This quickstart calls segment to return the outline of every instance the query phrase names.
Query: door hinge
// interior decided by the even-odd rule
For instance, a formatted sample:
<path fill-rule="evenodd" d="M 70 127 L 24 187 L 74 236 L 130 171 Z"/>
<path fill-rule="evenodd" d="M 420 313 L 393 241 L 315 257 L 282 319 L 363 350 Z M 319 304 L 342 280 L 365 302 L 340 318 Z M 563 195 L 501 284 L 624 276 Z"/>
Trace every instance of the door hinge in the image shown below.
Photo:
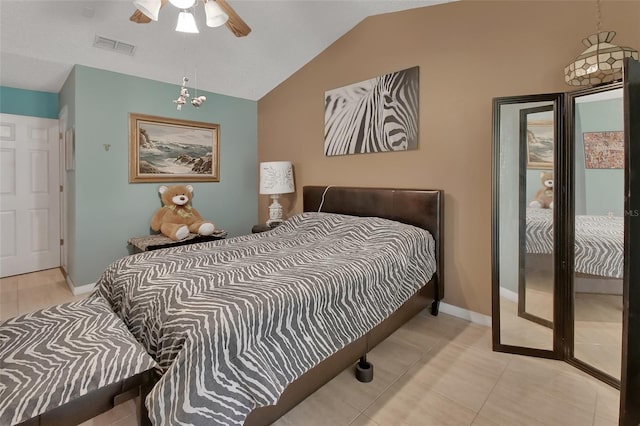
<path fill-rule="evenodd" d="M 60 239 L 60 246 L 63 246 L 64 244 L 64 239 Z"/>
<path fill-rule="evenodd" d="M 62 191 L 63 193 L 63 185 L 60 185 L 59 189 L 61 193 Z"/>
<path fill-rule="evenodd" d="M 61 141 L 63 137 L 63 133 L 61 132 L 59 132 L 59 138 Z"/>

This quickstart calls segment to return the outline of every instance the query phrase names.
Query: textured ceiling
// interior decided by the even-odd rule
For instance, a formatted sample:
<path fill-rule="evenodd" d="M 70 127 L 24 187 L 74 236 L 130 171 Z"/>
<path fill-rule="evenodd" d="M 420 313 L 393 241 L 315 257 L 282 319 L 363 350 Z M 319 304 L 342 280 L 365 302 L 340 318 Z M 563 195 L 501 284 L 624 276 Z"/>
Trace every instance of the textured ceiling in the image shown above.
<path fill-rule="evenodd" d="M 184 74 L 190 78 L 189 85 L 202 90 L 254 100 L 258 100 L 368 16 L 441 3 L 449 1 L 397 0 L 341 0 L 337 1 L 289 0 L 227 0 L 252 29 L 250 36 L 238 39 L 225 27 L 213 28 L 205 27 L 202 2 L 194 10 L 200 34 L 184 34 L 173 31 L 179 10 L 168 4 L 161 10 L 158 22 L 135 24 L 127 19 L 136 10 L 131 1 L 66 1 L 0 0 L 0 85 L 40 91 L 59 92 L 74 63 L 175 84 L 180 84 Z M 135 54 L 131 56 L 92 47 L 96 35 L 135 45 Z"/>

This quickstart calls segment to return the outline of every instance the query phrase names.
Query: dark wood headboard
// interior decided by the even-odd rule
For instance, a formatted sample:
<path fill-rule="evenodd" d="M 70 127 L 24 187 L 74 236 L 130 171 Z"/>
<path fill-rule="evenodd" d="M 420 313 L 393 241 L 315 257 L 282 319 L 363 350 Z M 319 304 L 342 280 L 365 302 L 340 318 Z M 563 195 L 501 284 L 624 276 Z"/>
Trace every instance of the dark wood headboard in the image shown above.
<path fill-rule="evenodd" d="M 322 203 L 322 212 L 326 212 L 359 216 L 374 216 L 393 220 L 426 229 L 433 235 L 436 243 L 436 259 L 437 265 L 436 274 L 438 289 L 438 300 L 444 296 L 443 265 L 443 226 L 444 218 L 443 214 L 444 194 L 442 190 L 404 189 L 327 186 L 304 186 L 303 191 L 303 208 L 304 212 L 317 211 Z"/>

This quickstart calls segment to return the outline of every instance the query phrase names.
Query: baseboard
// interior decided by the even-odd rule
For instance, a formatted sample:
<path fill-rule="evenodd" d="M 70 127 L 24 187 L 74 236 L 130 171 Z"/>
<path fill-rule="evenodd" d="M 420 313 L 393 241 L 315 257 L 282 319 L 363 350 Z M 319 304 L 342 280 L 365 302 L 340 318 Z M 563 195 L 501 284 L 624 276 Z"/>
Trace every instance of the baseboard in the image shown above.
<path fill-rule="evenodd" d="M 439 311 L 480 325 L 491 327 L 492 321 L 491 317 L 489 316 L 472 311 L 442 302 L 440 304 Z"/>
<path fill-rule="evenodd" d="M 598 294 L 621 295 L 623 294 L 623 279 L 615 279 L 603 277 L 581 275 L 577 273 L 574 277 L 574 289 L 576 293 L 594 293 Z"/>
<path fill-rule="evenodd" d="M 75 296 L 92 292 L 94 289 L 96 285 L 96 283 L 90 283 L 85 285 L 79 286 L 75 286 L 73 282 L 70 278 L 68 274 L 67 274 L 65 278 L 68 286 L 73 295 Z"/>
<path fill-rule="evenodd" d="M 516 303 L 518 302 L 518 293 L 503 287 L 500 287 L 500 297 L 505 298 L 505 299 L 513 302 Z"/>

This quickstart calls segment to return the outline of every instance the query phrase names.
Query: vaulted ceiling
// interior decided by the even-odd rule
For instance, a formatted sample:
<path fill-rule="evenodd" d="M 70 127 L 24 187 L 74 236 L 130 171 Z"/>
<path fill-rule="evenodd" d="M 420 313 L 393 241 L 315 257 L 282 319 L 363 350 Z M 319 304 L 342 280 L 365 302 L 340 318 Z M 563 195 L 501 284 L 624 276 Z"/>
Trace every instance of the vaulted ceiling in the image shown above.
<path fill-rule="evenodd" d="M 228 0 L 228 2 L 253 30 L 247 37 L 237 38 L 225 27 L 210 28 L 205 25 L 204 7 L 200 1 L 193 10 L 200 34 L 185 34 L 174 31 L 179 10 L 167 3 L 162 9 L 157 22 L 138 24 L 128 21 L 135 8 L 131 1 L 102 1 L 86 0 L 68 1 L 0 0 L 0 85 L 38 91 L 59 92 L 74 63 L 180 85 L 183 76 L 190 77 L 189 85 L 202 90 L 254 100 L 258 100 L 368 16 L 443 3 L 451 0 L 340 0 L 332 1 L 310 0 Z M 133 56 L 93 47 L 96 35 L 135 46 Z"/>

